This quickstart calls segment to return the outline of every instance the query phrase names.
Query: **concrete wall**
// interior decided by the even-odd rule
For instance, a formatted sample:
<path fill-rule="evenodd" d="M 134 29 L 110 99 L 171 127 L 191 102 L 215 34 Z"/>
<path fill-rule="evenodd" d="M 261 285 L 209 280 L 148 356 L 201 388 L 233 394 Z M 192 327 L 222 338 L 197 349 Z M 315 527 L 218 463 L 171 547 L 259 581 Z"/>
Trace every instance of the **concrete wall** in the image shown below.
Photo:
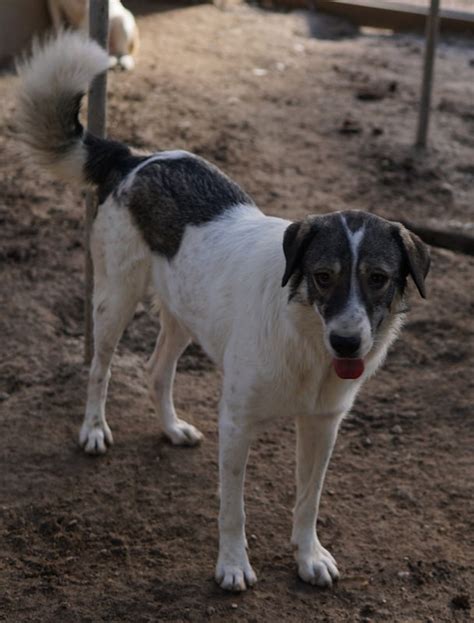
<path fill-rule="evenodd" d="M 37 33 L 43 32 L 48 28 L 50 23 L 46 0 L 0 0 L 0 66 L 9 62 L 13 56 L 17 54 L 29 44 L 33 35 Z"/>

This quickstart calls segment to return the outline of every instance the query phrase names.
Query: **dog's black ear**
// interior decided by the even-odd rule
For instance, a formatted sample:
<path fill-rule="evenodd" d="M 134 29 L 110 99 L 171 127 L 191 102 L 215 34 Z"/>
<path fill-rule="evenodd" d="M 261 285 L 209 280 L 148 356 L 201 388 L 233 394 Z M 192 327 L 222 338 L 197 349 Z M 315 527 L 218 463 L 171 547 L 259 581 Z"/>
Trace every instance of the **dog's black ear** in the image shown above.
<path fill-rule="evenodd" d="M 308 218 L 303 221 L 298 221 L 291 224 L 285 231 L 283 241 L 283 249 L 286 260 L 286 266 L 282 281 L 282 287 L 286 286 L 291 276 L 294 272 L 299 264 L 308 246 L 311 239 L 311 224 Z"/>
<path fill-rule="evenodd" d="M 408 268 L 408 272 L 411 276 L 421 296 L 426 299 L 425 280 L 428 273 L 430 265 L 430 256 L 429 247 L 415 234 L 401 224 L 398 224 L 397 236 Z"/>

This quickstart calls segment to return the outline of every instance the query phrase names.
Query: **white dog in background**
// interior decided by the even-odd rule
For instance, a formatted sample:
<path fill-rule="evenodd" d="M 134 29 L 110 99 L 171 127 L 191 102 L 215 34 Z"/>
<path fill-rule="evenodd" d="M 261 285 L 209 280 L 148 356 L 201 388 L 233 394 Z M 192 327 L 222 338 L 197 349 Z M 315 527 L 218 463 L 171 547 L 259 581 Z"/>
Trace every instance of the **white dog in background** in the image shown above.
<path fill-rule="evenodd" d="M 91 241 L 94 270 L 94 328 L 95 352 L 90 372 L 86 412 L 79 439 L 86 452 L 103 454 L 114 439 L 104 414 L 111 359 L 122 332 L 150 286 L 159 298 L 161 331 L 149 365 L 150 389 L 163 432 L 176 445 L 195 445 L 203 437 L 196 427 L 177 417 L 171 394 L 178 359 L 193 337 L 224 372 L 219 418 L 219 460 L 220 482 L 219 547 L 215 578 L 224 589 L 240 591 L 256 582 L 247 552 L 243 488 L 248 452 L 253 437 L 261 428 L 295 419 L 297 432 L 297 491 L 292 538 L 300 578 L 314 585 L 329 586 L 339 576 L 335 560 L 317 536 L 317 515 L 324 477 L 340 424 L 364 382 L 379 367 L 403 322 L 406 281 L 410 276 L 423 297 L 430 256 L 423 242 L 401 225 L 364 212 L 335 212 L 325 215 L 310 215 L 298 222 L 265 216 L 237 184 L 201 157 L 180 150 L 138 156 L 122 143 L 96 137 L 83 128 L 78 118 L 81 97 L 94 77 L 107 67 L 107 54 L 95 43 L 76 33 L 65 33 L 37 50 L 32 60 L 19 67 L 22 84 L 17 105 L 19 133 L 32 161 L 61 178 L 98 187 L 100 202 Z M 249 154 L 248 166 L 258 166 Z"/>
<path fill-rule="evenodd" d="M 109 68 L 117 67 L 126 70 L 134 69 L 135 63 L 133 56 L 137 54 L 139 45 L 139 32 L 133 14 L 123 6 L 120 0 L 109 0 L 109 39 L 108 43 L 109 55 Z M 89 0 L 48 0 L 48 7 L 54 29 L 58 32 L 66 27 L 88 31 L 88 22 Z"/>

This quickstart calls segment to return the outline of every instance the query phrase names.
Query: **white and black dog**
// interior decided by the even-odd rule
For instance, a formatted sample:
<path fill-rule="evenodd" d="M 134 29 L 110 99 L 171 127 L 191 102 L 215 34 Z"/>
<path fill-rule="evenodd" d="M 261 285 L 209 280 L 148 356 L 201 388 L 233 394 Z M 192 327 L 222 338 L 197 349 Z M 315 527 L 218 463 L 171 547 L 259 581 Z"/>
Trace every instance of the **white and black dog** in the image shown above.
<path fill-rule="evenodd" d="M 104 414 L 111 357 L 123 331 L 149 286 L 160 300 L 161 332 L 149 364 L 150 388 L 162 429 L 173 444 L 197 444 L 203 436 L 195 427 L 177 417 L 173 404 L 172 389 L 178 357 L 194 337 L 224 373 L 219 419 L 220 506 L 219 523 L 220 546 L 215 576 L 222 588 L 239 591 L 254 584 L 257 579 L 248 559 L 243 494 L 244 476 L 251 438 L 262 427 L 294 417 L 297 430 L 297 495 L 292 536 L 300 578 L 310 583 L 327 587 L 339 576 L 334 558 L 319 542 L 316 525 L 321 489 L 340 422 L 350 409 L 361 384 L 380 366 L 402 323 L 407 276 L 412 277 L 422 297 L 430 257 L 424 244 L 401 225 L 370 214 L 352 211 L 309 216 L 297 223 L 264 215 L 241 188 L 204 159 L 183 151 L 159 152 L 149 156 L 135 155 L 123 144 L 98 138 L 85 131 L 78 120 L 81 98 L 94 76 L 108 68 L 107 53 L 80 34 L 66 33 L 35 51 L 31 60 L 20 66 L 21 86 L 18 102 L 19 133 L 32 160 L 62 178 L 98 186 L 100 203 L 91 238 L 95 282 L 94 301 L 95 353 L 90 372 L 85 418 L 80 433 L 80 442 L 87 453 L 104 453 L 113 438 Z"/>

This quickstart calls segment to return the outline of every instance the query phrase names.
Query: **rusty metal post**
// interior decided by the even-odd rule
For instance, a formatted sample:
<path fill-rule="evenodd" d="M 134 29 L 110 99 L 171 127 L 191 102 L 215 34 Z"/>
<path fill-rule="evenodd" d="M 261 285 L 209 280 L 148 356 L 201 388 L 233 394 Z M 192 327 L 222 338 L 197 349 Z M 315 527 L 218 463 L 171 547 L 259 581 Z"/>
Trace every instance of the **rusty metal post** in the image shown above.
<path fill-rule="evenodd" d="M 85 341 L 84 360 L 88 366 L 91 362 L 94 350 L 93 337 L 93 316 L 92 312 L 93 284 L 93 268 L 90 250 L 90 238 L 92 226 L 97 208 L 97 197 L 95 192 L 88 191 L 86 201 L 85 246 L 86 250 L 85 267 Z M 94 81 L 89 92 L 88 101 L 88 114 L 87 125 L 90 132 L 99 137 L 105 137 L 106 129 L 106 106 L 107 72 L 103 72 Z M 91 0 L 89 11 L 89 36 L 94 39 L 107 50 L 108 34 L 108 11 L 109 5 L 108 0 Z"/>
<path fill-rule="evenodd" d="M 431 5 L 429 14 L 427 18 L 426 31 L 426 38 L 422 86 L 419 113 L 418 127 L 415 146 L 420 149 L 424 149 L 426 147 L 430 113 L 431 100 L 433 80 L 433 75 L 435 56 L 439 27 L 439 0 L 431 0 Z"/>

